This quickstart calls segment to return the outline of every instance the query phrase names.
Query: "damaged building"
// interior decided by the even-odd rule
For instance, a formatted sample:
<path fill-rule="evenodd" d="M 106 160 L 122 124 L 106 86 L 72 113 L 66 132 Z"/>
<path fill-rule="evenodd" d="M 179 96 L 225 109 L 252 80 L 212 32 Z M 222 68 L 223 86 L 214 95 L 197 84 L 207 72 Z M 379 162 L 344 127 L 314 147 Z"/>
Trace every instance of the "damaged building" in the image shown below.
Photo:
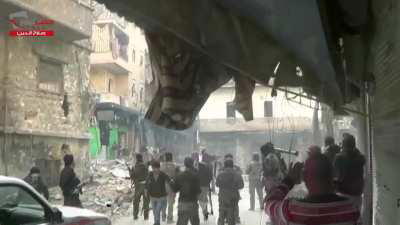
<path fill-rule="evenodd" d="M 173 152 L 189 152 L 193 150 L 196 134 L 195 129 L 191 128 L 186 131 L 173 131 L 160 127 L 145 119 L 145 112 L 148 108 L 152 97 L 160 84 L 153 77 L 146 40 L 142 29 L 106 9 L 104 5 L 93 3 L 94 9 L 94 16 L 92 40 L 92 52 L 90 58 L 90 90 L 95 95 L 96 103 L 91 122 L 90 132 L 92 136 L 90 146 L 91 157 L 95 158 L 110 159 L 130 157 L 143 146 L 155 149 L 168 149 Z M 181 140 L 181 144 L 177 145 L 177 140 Z"/>
<path fill-rule="evenodd" d="M 88 91 L 89 79 L 89 62 L 90 48 L 88 40 L 91 34 L 92 12 L 89 1 L 57 0 L 48 1 L 0 0 L 0 14 L 5 17 L 0 22 L 0 83 L 1 87 L 0 96 L 1 153 L 0 158 L 0 173 L 20 177 L 25 176 L 31 167 L 36 164 L 41 170 L 49 186 L 58 185 L 59 172 L 63 166 L 62 157 L 67 153 L 73 153 L 76 159 L 76 169 L 79 176 L 85 177 L 87 171 L 89 139 L 88 129 L 89 115 L 92 105 Z M 11 36 L 12 31 L 17 29 L 28 30 L 46 30 L 53 33 L 53 36 L 43 37 L 26 36 L 22 37 Z M 70 147 L 70 152 L 63 152 L 60 147 L 67 143 Z M 46 21 L 46 24 L 36 25 L 41 21 Z"/>
<path fill-rule="evenodd" d="M 94 10 L 94 21 L 92 27 L 92 52 L 90 58 L 91 67 L 90 72 L 90 90 L 95 95 L 96 103 L 91 123 L 90 131 L 92 136 L 90 148 L 91 156 L 96 158 L 113 159 L 120 157 L 138 149 L 141 144 L 141 136 L 139 132 L 138 122 L 140 115 L 145 109 L 144 99 L 145 57 L 147 46 L 144 37 L 140 28 L 109 11 L 102 5 L 93 2 Z"/>

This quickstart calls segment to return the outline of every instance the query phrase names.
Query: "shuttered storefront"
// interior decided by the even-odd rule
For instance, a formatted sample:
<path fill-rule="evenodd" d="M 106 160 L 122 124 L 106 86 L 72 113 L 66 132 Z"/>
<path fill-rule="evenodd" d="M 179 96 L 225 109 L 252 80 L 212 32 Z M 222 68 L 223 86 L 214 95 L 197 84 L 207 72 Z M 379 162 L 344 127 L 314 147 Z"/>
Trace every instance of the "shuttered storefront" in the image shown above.
<path fill-rule="evenodd" d="M 400 192 L 400 90 L 400 6 L 399 1 L 393 0 L 372 0 L 372 5 L 375 22 L 375 29 L 371 47 L 370 70 L 375 77 L 376 83 L 376 91 L 372 99 L 373 133 L 373 139 L 374 153 L 376 161 L 376 179 L 377 183 L 375 200 L 377 199 L 375 211 L 375 224 L 384 225 L 400 225 L 400 210 L 399 206 Z"/>

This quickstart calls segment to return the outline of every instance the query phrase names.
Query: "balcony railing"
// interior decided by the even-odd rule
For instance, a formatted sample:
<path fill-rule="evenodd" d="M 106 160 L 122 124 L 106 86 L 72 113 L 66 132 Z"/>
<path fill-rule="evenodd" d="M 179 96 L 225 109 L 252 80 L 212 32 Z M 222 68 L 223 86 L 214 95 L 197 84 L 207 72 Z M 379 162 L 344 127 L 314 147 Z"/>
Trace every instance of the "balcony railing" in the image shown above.
<path fill-rule="evenodd" d="M 91 64 L 94 66 L 98 66 L 103 67 L 110 70 L 115 73 L 123 74 L 127 74 L 132 70 L 129 64 L 128 49 L 129 37 L 119 28 L 111 21 L 95 24 L 93 27 L 92 46 L 93 52 L 91 56 Z"/>

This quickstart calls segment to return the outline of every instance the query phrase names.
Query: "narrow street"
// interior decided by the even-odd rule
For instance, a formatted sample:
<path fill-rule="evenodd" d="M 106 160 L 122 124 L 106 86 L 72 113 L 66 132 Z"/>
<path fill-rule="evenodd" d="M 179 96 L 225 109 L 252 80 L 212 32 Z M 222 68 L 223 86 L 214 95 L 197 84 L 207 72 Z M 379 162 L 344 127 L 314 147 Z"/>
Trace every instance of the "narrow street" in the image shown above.
<path fill-rule="evenodd" d="M 241 192 L 242 199 L 239 206 L 240 212 L 241 221 L 241 225 L 259 225 L 264 224 L 270 220 L 257 206 L 257 201 L 256 204 L 256 211 L 249 211 L 250 205 L 249 198 L 250 198 L 248 190 L 248 184 L 246 181 L 245 187 Z M 140 225 L 153 225 L 152 211 L 150 214 L 149 221 L 144 221 L 142 216 L 139 220 L 134 222 L 132 216 L 126 217 L 122 217 L 118 218 L 113 221 L 113 225 L 129 225 L 133 224 Z M 218 198 L 217 194 L 212 196 L 213 200 L 214 211 L 214 215 L 210 216 L 208 221 L 205 223 L 200 213 L 200 218 L 201 224 L 213 225 L 217 225 L 218 213 Z M 176 220 L 177 218 L 176 213 L 176 209 L 175 211 L 174 220 L 176 225 Z M 167 224 L 166 222 L 162 222 L 163 225 Z"/>
<path fill-rule="evenodd" d="M 176 225 L 178 219 L 179 193 L 176 197 L 173 223 L 154 221 L 153 210 L 148 211 L 148 196 L 153 196 L 155 212 L 165 203 L 162 197 L 171 191 L 180 190 L 182 201 L 205 200 L 204 189 L 217 177 L 221 192 L 221 208 L 228 207 L 238 200 L 237 189 L 241 187 L 239 206 L 239 225 L 307 225 L 311 224 L 326 225 L 400 225 L 400 180 L 396 171 L 400 171 L 400 97 L 400 0 L 315 1 L 259 0 L 236 1 L 230 0 L 128 0 L 0 0 L 0 114 L 0 225 L 78 225 L 86 224 L 109 225 Z M 218 188 L 208 202 L 208 218 L 206 222 L 199 204 L 200 225 L 217 225 L 219 215 Z M 253 190 L 253 180 L 263 186 L 263 200 L 268 206 L 268 215 L 261 208 L 255 195 L 255 210 L 250 210 L 249 179 Z M 193 214 L 194 204 L 180 204 L 181 218 Z M 138 204 L 138 196 L 145 196 L 146 221 L 143 217 L 143 200 Z M 133 201 L 142 207 L 133 209 Z M 233 213 L 222 210 L 221 215 Z"/>

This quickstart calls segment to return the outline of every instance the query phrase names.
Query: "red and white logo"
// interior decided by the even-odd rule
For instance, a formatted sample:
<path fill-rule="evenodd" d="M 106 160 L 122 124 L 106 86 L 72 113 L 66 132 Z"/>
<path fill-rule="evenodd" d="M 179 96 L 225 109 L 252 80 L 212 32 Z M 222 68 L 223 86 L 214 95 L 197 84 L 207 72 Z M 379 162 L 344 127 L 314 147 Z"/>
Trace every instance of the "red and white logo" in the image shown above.
<path fill-rule="evenodd" d="M 51 26 L 50 25 L 54 24 L 54 21 L 49 19 L 42 19 L 30 18 L 25 10 L 20 12 L 14 13 L 9 15 L 9 21 L 12 25 L 13 29 L 9 31 L 9 35 L 15 37 L 49 37 L 54 36 L 55 32 L 47 27 Z"/>

